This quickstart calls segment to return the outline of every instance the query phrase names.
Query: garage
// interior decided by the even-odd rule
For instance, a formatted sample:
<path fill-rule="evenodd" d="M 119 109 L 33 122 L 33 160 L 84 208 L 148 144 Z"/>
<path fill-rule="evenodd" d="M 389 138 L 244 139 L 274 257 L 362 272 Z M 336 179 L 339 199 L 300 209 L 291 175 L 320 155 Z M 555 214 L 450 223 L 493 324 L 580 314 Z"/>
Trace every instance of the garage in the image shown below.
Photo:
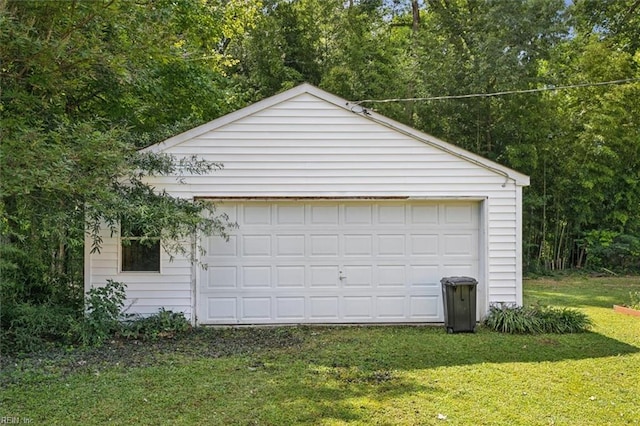
<path fill-rule="evenodd" d="M 304 323 L 436 322 L 443 320 L 439 282 L 441 277 L 453 274 L 478 275 L 478 202 L 390 201 L 325 201 L 275 201 L 222 202 L 222 208 L 239 226 L 226 241 L 220 237 L 208 238 L 207 255 L 202 259 L 207 268 L 201 271 L 199 302 L 199 322 L 206 324 Z"/>
<path fill-rule="evenodd" d="M 91 241 L 86 240 L 85 283 L 87 290 L 113 280 L 127 284 L 127 312 L 146 315 L 165 309 L 183 313 L 195 325 L 283 324 L 436 323 L 444 321 L 440 279 L 446 276 L 471 276 L 478 280 L 477 296 L 478 320 L 496 303 L 522 304 L 522 193 L 530 178 L 516 171 L 305 83 L 148 147 L 142 153 L 167 155 L 176 161 L 190 158 L 220 164 L 202 175 L 183 170 L 176 174 L 151 176 L 147 180 L 157 191 L 193 202 L 210 202 L 236 224 L 226 241 L 218 236 L 195 235 L 183 244 L 191 255 L 167 253 L 159 241 L 153 260 L 133 267 L 126 263 L 127 246 L 118 234 L 105 227 L 101 252 L 91 252 Z"/>

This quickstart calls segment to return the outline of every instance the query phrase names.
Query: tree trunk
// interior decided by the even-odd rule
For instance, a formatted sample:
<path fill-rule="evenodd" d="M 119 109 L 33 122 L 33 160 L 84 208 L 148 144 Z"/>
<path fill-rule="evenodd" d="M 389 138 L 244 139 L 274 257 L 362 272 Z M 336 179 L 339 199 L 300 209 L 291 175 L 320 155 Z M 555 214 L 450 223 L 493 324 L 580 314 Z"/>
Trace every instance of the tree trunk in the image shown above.
<path fill-rule="evenodd" d="M 418 31 L 420 22 L 420 13 L 419 9 L 418 0 L 412 0 L 411 7 L 412 5 L 412 15 L 413 19 L 412 22 L 412 26 L 413 36 Z"/>

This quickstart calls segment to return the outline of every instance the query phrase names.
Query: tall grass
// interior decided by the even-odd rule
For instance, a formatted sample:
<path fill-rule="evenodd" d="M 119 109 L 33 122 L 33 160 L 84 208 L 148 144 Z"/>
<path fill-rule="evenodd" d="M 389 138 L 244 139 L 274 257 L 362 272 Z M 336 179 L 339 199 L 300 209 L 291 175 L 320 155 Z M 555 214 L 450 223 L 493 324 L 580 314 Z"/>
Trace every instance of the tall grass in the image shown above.
<path fill-rule="evenodd" d="M 590 319 L 586 314 L 575 309 L 538 306 L 526 306 L 522 307 L 506 305 L 499 305 L 490 307 L 490 311 L 485 321 L 485 325 L 492 330 L 505 333 L 522 334 L 554 333 L 558 334 L 583 332 L 587 330 L 591 327 L 592 323 Z"/>

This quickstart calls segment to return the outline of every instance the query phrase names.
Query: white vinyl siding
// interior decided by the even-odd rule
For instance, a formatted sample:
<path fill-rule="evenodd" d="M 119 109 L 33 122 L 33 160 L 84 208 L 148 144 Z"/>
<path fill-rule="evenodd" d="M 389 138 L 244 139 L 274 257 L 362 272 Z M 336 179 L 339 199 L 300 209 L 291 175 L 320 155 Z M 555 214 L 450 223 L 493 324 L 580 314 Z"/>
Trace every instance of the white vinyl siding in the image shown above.
<path fill-rule="evenodd" d="M 99 253 L 90 253 L 91 240 L 86 236 L 85 247 L 85 268 L 90 272 L 85 278 L 85 290 L 96 287 L 105 285 L 109 279 L 126 284 L 127 299 L 125 303 L 125 311 L 129 314 L 139 314 L 144 316 L 157 313 L 160 308 L 184 313 L 187 319 L 192 319 L 192 265 L 187 259 L 181 258 L 170 259 L 167 253 L 161 249 L 160 272 L 128 272 L 120 270 L 121 256 L 121 250 L 120 239 L 118 235 L 111 236 L 108 230 L 103 230 L 102 234 L 103 242 Z"/>
<path fill-rule="evenodd" d="M 154 183 L 177 195 L 208 197 L 301 196 L 372 196 L 379 197 L 400 195 L 440 197 L 485 195 L 487 187 L 498 188 L 502 193 L 510 190 L 500 186 L 507 181 L 505 177 L 450 154 L 416 139 L 380 125 L 356 114 L 336 107 L 307 94 L 221 127 L 164 151 L 179 158 L 196 154 L 206 160 L 222 163 L 225 168 L 209 176 L 188 176 L 186 185 L 181 185 L 172 177 L 155 179 Z M 273 121 L 277 112 L 282 119 Z M 287 119 L 292 125 L 279 124 Z"/>
<path fill-rule="evenodd" d="M 273 97 L 184 133 L 147 149 L 180 158 L 192 156 L 222 164 L 224 168 L 207 175 L 154 177 L 149 181 L 153 186 L 185 199 L 225 199 L 231 202 L 253 200 L 290 201 L 368 199 L 374 202 L 392 199 L 407 203 L 424 200 L 433 202 L 472 201 L 480 204 L 479 264 L 476 277 L 482 285 L 478 293 L 480 309 L 487 309 L 491 302 L 522 303 L 520 243 L 522 187 L 528 185 L 527 177 L 451 145 L 372 113 L 365 115 L 352 111 L 345 101 L 307 85 Z M 91 255 L 87 283 L 98 283 L 114 275 L 129 283 L 131 294 L 137 295 L 137 304 L 148 311 L 158 307 L 161 302 L 179 301 L 176 306 L 194 315 L 198 290 L 203 284 L 199 279 L 199 271 L 182 258 L 169 263 L 163 254 L 161 274 L 120 277 L 109 265 L 117 265 L 117 254 L 106 247 L 101 255 Z M 105 238 L 105 246 L 118 243 Z"/>

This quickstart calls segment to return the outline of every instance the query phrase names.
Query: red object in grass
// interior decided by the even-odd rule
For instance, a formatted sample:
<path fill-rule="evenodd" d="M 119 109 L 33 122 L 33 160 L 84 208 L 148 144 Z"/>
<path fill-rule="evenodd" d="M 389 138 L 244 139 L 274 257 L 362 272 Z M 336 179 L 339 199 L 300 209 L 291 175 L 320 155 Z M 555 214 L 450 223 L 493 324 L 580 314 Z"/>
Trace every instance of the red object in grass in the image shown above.
<path fill-rule="evenodd" d="M 629 315 L 636 316 L 640 317 L 640 310 L 635 309 L 619 305 L 613 305 L 613 308 L 615 312 L 617 312 Z"/>

